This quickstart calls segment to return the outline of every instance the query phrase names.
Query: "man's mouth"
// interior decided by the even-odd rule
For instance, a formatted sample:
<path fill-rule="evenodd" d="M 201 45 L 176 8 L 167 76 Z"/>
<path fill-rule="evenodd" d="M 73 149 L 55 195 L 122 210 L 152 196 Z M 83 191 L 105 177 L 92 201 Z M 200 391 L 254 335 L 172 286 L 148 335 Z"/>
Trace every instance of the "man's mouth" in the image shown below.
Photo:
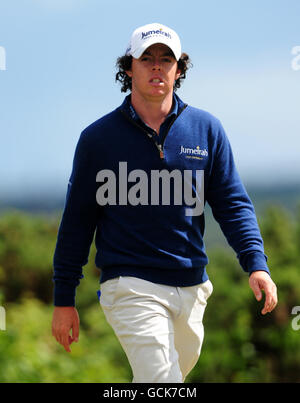
<path fill-rule="evenodd" d="M 150 78 L 150 83 L 161 83 L 164 81 L 160 79 L 161 78 L 156 77 L 151 79 Z"/>
<path fill-rule="evenodd" d="M 162 79 L 158 77 L 153 77 L 155 78 L 151 78 L 149 81 L 150 85 L 154 87 L 160 87 L 164 85 L 163 81 Z"/>

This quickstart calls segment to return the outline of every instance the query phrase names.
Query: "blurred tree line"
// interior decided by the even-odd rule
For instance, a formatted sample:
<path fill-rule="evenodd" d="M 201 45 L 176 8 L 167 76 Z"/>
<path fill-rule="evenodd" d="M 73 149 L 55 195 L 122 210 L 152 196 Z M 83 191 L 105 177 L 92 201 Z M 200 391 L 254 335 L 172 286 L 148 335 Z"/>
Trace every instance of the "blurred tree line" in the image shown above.
<path fill-rule="evenodd" d="M 104 318 L 96 293 L 99 287 L 99 270 L 94 265 L 95 247 L 91 248 L 89 263 L 84 268 L 84 278 L 77 290 L 77 307 L 81 320 L 79 343 L 71 344 L 72 353 L 68 355 L 51 334 L 53 284 L 52 279 L 52 262 L 60 216 L 55 218 L 31 215 L 17 211 L 4 213 L 0 218 L 0 305 L 6 309 L 6 331 L 0 331 L 0 382 L 131 382 L 131 371 L 126 358 L 114 334 Z M 186 382 L 300 382 L 300 331 L 292 328 L 292 308 L 300 304 L 300 210 L 296 217 L 280 207 L 268 207 L 259 220 L 272 277 L 278 288 L 279 304 L 272 313 L 262 317 L 261 312 L 263 301 L 257 302 L 248 284 L 248 275 L 242 271 L 232 249 L 220 247 L 207 250 L 210 261 L 207 270 L 214 287 L 214 291 L 208 302 L 204 318 L 205 334 L 201 357 Z"/>

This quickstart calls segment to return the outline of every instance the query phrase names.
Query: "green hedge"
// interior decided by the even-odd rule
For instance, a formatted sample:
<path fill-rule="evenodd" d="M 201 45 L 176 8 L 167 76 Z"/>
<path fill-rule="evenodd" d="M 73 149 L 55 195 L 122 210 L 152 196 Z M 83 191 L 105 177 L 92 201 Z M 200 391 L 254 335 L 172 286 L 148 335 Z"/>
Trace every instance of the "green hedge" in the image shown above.
<path fill-rule="evenodd" d="M 0 382 L 131 382 L 131 372 L 126 357 L 110 327 L 106 322 L 98 302 L 96 292 L 98 288 L 99 271 L 94 265 L 95 247 L 91 248 L 90 260 L 84 271 L 85 276 L 77 290 L 77 306 L 81 322 L 79 343 L 72 344 L 72 354 L 67 354 L 51 335 L 52 305 L 52 261 L 59 221 L 45 217 L 30 215 L 16 211 L 0 216 L 0 304 L 6 309 L 6 331 L 0 331 Z M 300 216 L 296 219 L 280 207 L 269 207 L 259 221 L 273 278 L 278 288 L 279 303 L 273 313 L 262 316 L 260 312 L 264 302 L 257 302 L 248 284 L 248 275 L 242 271 L 231 248 L 215 248 L 208 251 L 210 262 L 207 269 L 215 289 L 208 302 L 204 318 L 205 336 L 201 356 L 196 366 L 188 377 L 187 382 L 300 382 L 300 332 L 292 329 L 292 307 L 300 305 Z"/>

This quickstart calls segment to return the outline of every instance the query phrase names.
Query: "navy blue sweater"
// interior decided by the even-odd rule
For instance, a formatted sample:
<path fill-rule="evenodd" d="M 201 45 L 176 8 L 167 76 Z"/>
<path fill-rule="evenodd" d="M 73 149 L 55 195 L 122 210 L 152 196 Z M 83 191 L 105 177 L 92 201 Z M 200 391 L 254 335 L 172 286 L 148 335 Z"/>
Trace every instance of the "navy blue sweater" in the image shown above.
<path fill-rule="evenodd" d="M 170 180 L 170 199 L 167 203 L 163 201 L 163 185 L 159 186 L 160 193 L 154 197 L 151 176 L 153 172 L 175 172 L 184 178 L 185 171 L 191 173 L 190 185 L 194 196 L 199 195 L 199 177 L 196 173 L 203 172 L 200 186 L 203 204 L 207 201 L 228 242 L 236 253 L 242 268 L 249 273 L 258 270 L 269 272 L 263 247 L 263 243 L 252 204 L 236 170 L 229 141 L 219 120 L 205 111 L 186 105 L 174 94 L 173 108 L 160 129 L 159 135 L 141 121 L 131 105 L 130 96 L 126 97 L 122 105 L 89 126 L 81 134 L 76 149 L 54 256 L 54 305 L 59 306 L 75 306 L 75 290 L 83 276 L 82 269 L 88 260 L 90 247 L 94 237 L 97 251 L 95 264 L 101 271 L 101 282 L 119 276 L 134 276 L 157 283 L 179 286 L 189 286 L 201 283 L 208 279 L 206 268 L 208 261 L 203 240 L 204 228 L 204 214 L 187 215 L 187 202 L 183 196 L 184 189 L 172 189 Z M 103 180 L 106 173 L 115 175 L 116 181 Z M 114 190 L 103 191 L 105 183 L 111 185 L 115 184 Z M 142 181 L 144 186 L 138 192 L 133 189 Z M 176 202 L 175 191 L 181 197 L 182 203 Z M 130 193 L 135 195 L 136 204 L 131 201 Z M 109 195 L 109 201 L 105 206 L 103 201 Z M 129 198 L 124 200 L 124 188 Z M 143 189 L 148 191 L 141 195 Z"/>

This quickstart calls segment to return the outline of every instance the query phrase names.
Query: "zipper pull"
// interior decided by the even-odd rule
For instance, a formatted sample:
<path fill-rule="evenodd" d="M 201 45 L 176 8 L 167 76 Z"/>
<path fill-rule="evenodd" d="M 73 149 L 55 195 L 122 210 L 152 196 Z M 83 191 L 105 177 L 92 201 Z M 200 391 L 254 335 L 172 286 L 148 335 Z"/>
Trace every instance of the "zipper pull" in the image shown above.
<path fill-rule="evenodd" d="M 162 147 L 162 145 L 160 144 L 158 144 L 158 148 L 160 153 L 160 158 L 163 159 L 164 159 L 164 153 Z"/>

